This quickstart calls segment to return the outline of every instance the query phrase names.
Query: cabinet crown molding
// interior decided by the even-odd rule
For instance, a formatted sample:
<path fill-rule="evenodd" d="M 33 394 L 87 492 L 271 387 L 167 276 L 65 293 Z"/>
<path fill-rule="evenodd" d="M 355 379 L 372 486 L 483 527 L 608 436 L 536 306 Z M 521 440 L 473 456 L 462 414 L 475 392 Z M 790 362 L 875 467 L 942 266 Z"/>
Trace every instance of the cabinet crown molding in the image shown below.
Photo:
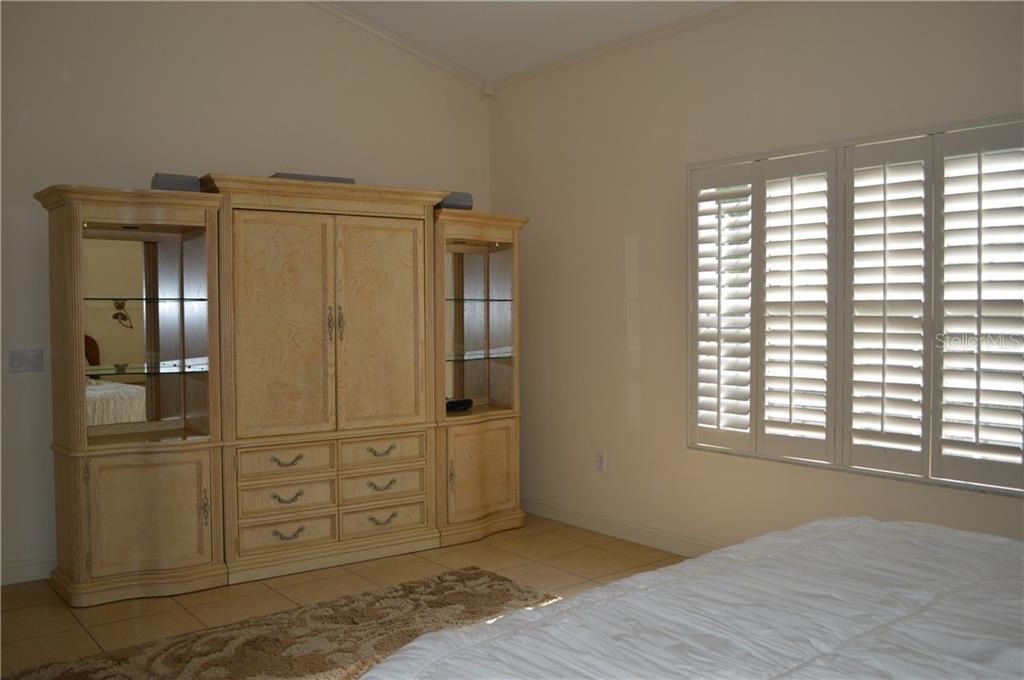
<path fill-rule="evenodd" d="M 402 203 L 434 206 L 449 194 L 449 192 L 326 182 L 264 177 L 252 177 L 213 173 L 201 177 L 201 188 L 203 192 L 273 194 L 311 198 L 326 198 L 342 200 L 375 201 L 390 203 Z"/>
<path fill-rule="evenodd" d="M 529 222 L 528 218 L 475 211 L 451 209 L 436 209 L 435 214 L 435 222 L 442 222 L 482 227 L 497 227 L 519 230 Z"/>
<path fill-rule="evenodd" d="M 67 203 L 80 202 L 115 204 L 129 204 L 135 206 L 144 206 L 157 205 L 167 207 L 179 206 L 183 207 L 219 209 L 223 197 L 217 194 L 145 189 L 121 189 L 62 184 L 50 186 L 35 193 L 34 197 L 44 208 L 51 210 Z"/>

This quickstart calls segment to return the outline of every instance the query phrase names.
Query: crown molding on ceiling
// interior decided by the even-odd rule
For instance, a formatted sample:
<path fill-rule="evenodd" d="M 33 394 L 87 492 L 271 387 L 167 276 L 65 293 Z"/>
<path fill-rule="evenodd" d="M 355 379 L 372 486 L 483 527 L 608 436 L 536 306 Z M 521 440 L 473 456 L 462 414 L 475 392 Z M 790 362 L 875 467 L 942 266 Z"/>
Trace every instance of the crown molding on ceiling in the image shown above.
<path fill-rule="evenodd" d="M 485 83 L 461 69 L 445 62 L 425 50 L 394 34 L 387 31 L 331 2 L 321 2 L 313 3 L 323 10 L 350 23 L 406 52 L 411 54 L 431 65 L 444 71 L 473 86 L 478 89 L 483 89 Z"/>

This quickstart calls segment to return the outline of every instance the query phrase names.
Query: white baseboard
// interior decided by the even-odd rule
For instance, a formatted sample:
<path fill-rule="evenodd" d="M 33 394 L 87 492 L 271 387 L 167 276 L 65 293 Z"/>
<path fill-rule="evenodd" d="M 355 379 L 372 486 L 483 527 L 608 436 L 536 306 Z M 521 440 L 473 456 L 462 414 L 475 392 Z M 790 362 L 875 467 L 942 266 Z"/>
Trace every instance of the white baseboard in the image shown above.
<path fill-rule="evenodd" d="M 4 585 L 48 578 L 51 571 L 56 567 L 57 559 L 55 555 L 47 555 L 0 562 L 0 582 Z"/>
<path fill-rule="evenodd" d="M 537 498 L 521 496 L 521 505 L 526 512 L 556 520 L 591 530 L 689 557 L 695 557 L 720 547 L 709 542 L 656 528 L 635 523 Z"/>

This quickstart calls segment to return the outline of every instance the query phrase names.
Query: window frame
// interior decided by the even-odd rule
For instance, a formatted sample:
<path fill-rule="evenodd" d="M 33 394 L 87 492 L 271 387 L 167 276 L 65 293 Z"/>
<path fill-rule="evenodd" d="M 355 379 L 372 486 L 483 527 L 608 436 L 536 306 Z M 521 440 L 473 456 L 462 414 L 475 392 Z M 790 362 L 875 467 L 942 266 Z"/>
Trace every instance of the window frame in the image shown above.
<path fill-rule="evenodd" d="M 1001 135 L 1019 140 L 1024 127 L 1024 117 L 1017 115 L 848 140 L 770 153 L 755 154 L 723 161 L 690 164 L 687 173 L 688 222 L 686 232 L 689 274 L 686 278 L 688 313 L 686 412 L 687 418 L 686 449 L 757 458 L 927 484 L 1019 497 L 1024 496 L 1024 488 L 1005 486 L 1007 476 L 980 471 L 972 460 L 943 460 L 936 432 L 941 385 L 941 351 L 936 348 L 936 332 L 941 329 L 941 260 L 935 247 L 942 248 L 942 202 L 944 142 L 950 135 Z M 877 465 L 870 456 L 854 455 L 849 411 L 852 364 L 852 261 L 852 164 L 848 163 L 850 149 L 916 139 L 922 144 L 926 195 L 924 285 L 925 304 L 922 445 L 918 460 L 908 465 L 894 465 L 892 455 L 882 455 Z M 763 411 L 764 361 L 764 206 L 767 179 L 769 162 L 833 153 L 829 187 L 829 333 L 828 374 L 830 382 L 828 400 L 830 417 L 825 440 L 804 440 L 787 453 L 784 445 L 773 446 L 766 438 L 801 439 L 764 433 Z M 731 433 L 697 426 L 696 392 L 697 312 L 697 197 L 700 189 L 750 181 L 752 196 L 752 268 L 751 427 L 748 433 Z M 823 448 L 822 455 L 801 456 L 804 444 Z M 1024 461 L 1017 468 L 1024 487 Z"/>
<path fill-rule="evenodd" d="M 834 302 L 839 272 L 836 254 L 830 246 L 827 257 L 827 280 L 828 300 L 826 318 L 827 329 L 826 366 L 827 381 L 825 438 L 820 440 L 776 434 L 766 432 L 764 408 L 766 372 L 765 361 L 765 268 L 764 257 L 755 262 L 754 272 L 756 279 L 754 290 L 753 313 L 758 322 L 754 349 L 758 379 L 756 397 L 756 451 L 765 457 L 801 460 L 815 464 L 834 463 L 836 458 L 836 388 L 835 373 L 837 365 L 837 306 Z M 754 217 L 754 249 L 763 255 L 765 248 L 764 232 L 767 182 L 780 175 L 789 177 L 825 171 L 827 182 L 827 239 L 829 244 L 838 243 L 838 177 L 837 154 L 834 148 L 768 158 L 761 162 L 761 186 L 755 189 L 755 195 L 760 195 L 760 211 Z"/>
<path fill-rule="evenodd" d="M 853 469 L 859 468 L 915 476 L 926 476 L 930 448 L 931 416 L 930 408 L 931 398 L 930 378 L 934 359 L 931 299 L 934 209 L 933 170 L 930 153 L 931 143 L 927 135 L 843 147 L 844 223 L 842 286 L 837 293 L 842 296 L 844 312 L 840 389 L 843 418 L 840 438 L 843 464 Z M 921 451 L 915 452 L 879 446 L 855 445 L 852 440 L 853 333 L 854 311 L 853 281 L 854 271 L 850 261 L 854 250 L 853 177 L 856 166 L 907 162 L 919 160 L 923 163 L 925 196 L 923 237 L 924 243 L 924 294 L 922 328 L 923 337 L 922 360 L 922 421 Z M 867 157 L 857 161 L 857 150 L 863 150 Z"/>
<path fill-rule="evenodd" d="M 932 149 L 935 187 L 932 249 L 936 255 L 933 259 L 932 283 L 933 317 L 936 326 L 935 333 L 941 332 L 944 308 L 944 285 L 942 252 L 945 226 L 945 211 L 944 172 L 946 155 L 982 153 L 986 148 L 1003 148 L 1024 142 L 1024 125 L 1006 124 L 950 131 L 936 136 Z M 1024 460 L 1019 464 L 1006 463 L 943 455 L 941 430 L 943 409 L 941 367 L 942 351 L 935 351 L 939 364 L 937 378 L 932 386 L 933 415 L 938 427 L 931 428 L 932 435 L 929 476 L 956 482 L 1001 486 L 1007 477 L 1016 476 L 1018 485 L 1024 486 Z"/>
<path fill-rule="evenodd" d="M 688 431 L 694 435 L 703 430 L 707 438 L 701 441 L 703 446 L 749 454 L 754 453 L 755 413 L 754 394 L 756 379 L 753 358 L 751 368 L 750 428 L 748 432 L 703 428 L 699 425 L 697 409 L 698 369 L 697 365 L 699 314 L 697 296 L 699 271 L 696 265 L 699 245 L 697 236 L 699 203 L 697 199 L 701 190 L 723 185 L 750 183 L 752 195 L 752 234 L 757 231 L 755 217 L 758 209 L 753 194 L 756 183 L 756 164 L 751 162 L 732 163 L 689 173 L 689 196 L 693 197 L 689 205 L 690 223 L 692 227 L 688 230 L 689 252 L 689 326 L 695 332 L 689 333 L 687 366 L 689 386 L 687 399 L 688 405 Z M 754 272 L 752 272 L 752 309 L 751 352 L 756 344 L 756 333 L 753 327 L 753 301 L 756 294 L 753 283 Z M 751 250 L 756 247 L 756 238 L 752 236 Z"/>

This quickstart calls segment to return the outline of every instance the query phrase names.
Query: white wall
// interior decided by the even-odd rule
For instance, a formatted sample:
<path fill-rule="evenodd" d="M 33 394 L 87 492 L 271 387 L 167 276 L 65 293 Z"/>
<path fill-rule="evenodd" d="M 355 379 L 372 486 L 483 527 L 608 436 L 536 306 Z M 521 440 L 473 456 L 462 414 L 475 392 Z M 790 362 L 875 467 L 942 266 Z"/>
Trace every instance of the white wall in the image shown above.
<path fill-rule="evenodd" d="M 55 182 L 144 189 L 155 171 L 201 174 L 212 171 L 258 175 L 281 171 L 354 176 L 362 183 L 471 191 L 482 208 L 489 205 L 489 104 L 473 87 L 316 7 L 297 3 L 2 3 L 2 298 L 3 314 L 2 541 L 3 581 L 43 577 L 52 565 L 55 551 L 50 436 L 48 270 L 45 211 L 32 199 L 32 193 Z M 44 347 L 46 372 L 7 374 L 7 350 Z"/>
<path fill-rule="evenodd" d="M 526 509 L 692 553 L 830 515 L 861 515 L 932 522 L 1021 538 L 1024 505 L 1020 499 L 686 449 L 686 172 L 687 164 L 1021 112 L 1022 104 L 1022 8 L 1020 4 L 757 4 L 731 9 L 714 21 L 499 88 L 493 107 L 493 191 L 495 208 L 531 217 L 523 233 L 522 322 L 522 490 Z M 608 451 L 608 472 L 593 471 L 596 450 Z"/>

